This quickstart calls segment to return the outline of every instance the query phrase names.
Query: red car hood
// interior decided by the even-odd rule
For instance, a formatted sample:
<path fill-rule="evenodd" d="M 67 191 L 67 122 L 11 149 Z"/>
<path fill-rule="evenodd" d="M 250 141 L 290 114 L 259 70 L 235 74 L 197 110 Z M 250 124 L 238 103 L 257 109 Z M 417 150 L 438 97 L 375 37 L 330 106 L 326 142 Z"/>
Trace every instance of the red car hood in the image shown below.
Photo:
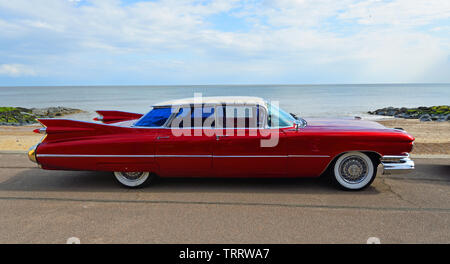
<path fill-rule="evenodd" d="M 339 129 L 357 130 L 378 129 L 387 129 L 382 125 L 373 121 L 362 120 L 356 119 L 338 119 L 316 118 L 306 118 L 307 123 L 307 127 L 316 128 Z"/>

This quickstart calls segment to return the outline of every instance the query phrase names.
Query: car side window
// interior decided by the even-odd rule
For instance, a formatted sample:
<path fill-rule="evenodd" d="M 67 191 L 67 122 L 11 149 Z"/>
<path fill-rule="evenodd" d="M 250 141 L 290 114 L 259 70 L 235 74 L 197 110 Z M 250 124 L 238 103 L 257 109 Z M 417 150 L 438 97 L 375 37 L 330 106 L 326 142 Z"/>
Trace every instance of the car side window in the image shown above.
<path fill-rule="evenodd" d="M 174 125 L 175 127 L 184 128 L 196 127 L 215 128 L 214 107 L 206 106 L 204 107 L 185 107 L 181 108 L 173 120 L 172 119 L 171 125 Z"/>
<path fill-rule="evenodd" d="M 217 118 L 218 126 L 224 128 L 256 128 L 260 126 L 260 122 L 259 121 L 260 117 L 259 106 L 237 105 L 227 105 L 218 107 L 217 108 L 217 112 L 216 116 Z"/>

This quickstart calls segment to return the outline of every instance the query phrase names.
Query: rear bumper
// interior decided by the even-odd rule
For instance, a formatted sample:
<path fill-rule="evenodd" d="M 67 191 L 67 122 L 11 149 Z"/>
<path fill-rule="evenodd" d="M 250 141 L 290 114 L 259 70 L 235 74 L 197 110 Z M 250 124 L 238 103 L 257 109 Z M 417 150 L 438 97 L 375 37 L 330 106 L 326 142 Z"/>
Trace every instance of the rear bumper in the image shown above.
<path fill-rule="evenodd" d="M 31 161 L 38 164 L 36 154 L 36 150 L 39 144 L 37 144 L 33 146 L 29 149 L 28 153 L 28 157 L 30 160 Z"/>
<path fill-rule="evenodd" d="M 383 167 L 383 174 L 402 174 L 410 172 L 415 169 L 415 165 L 413 160 L 411 160 L 409 154 L 401 156 L 390 156 L 386 155 L 381 158 L 381 164 Z"/>

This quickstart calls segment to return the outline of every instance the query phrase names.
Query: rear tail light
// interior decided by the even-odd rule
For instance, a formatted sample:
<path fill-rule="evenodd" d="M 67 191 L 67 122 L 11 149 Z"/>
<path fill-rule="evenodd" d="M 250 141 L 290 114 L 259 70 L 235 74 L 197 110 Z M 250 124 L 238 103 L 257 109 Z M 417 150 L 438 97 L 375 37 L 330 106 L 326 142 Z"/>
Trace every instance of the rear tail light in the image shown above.
<path fill-rule="evenodd" d="M 96 117 L 92 120 L 97 121 L 102 121 L 103 120 L 103 116 L 99 116 L 97 117 Z"/>
<path fill-rule="evenodd" d="M 43 134 L 47 133 L 46 132 L 46 128 L 45 127 L 43 128 L 33 130 L 34 133 Z"/>

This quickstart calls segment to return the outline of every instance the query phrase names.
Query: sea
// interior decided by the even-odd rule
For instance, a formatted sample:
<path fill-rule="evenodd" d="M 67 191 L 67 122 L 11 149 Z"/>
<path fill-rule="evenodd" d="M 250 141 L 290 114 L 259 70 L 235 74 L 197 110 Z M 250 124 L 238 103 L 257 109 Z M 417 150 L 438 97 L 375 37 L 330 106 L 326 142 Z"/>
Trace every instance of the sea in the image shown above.
<path fill-rule="evenodd" d="M 273 102 L 277 101 L 280 107 L 285 110 L 303 117 L 330 117 L 334 118 L 360 116 L 364 119 L 377 119 L 382 117 L 367 114 L 367 112 L 386 107 L 410 107 L 444 105 L 450 105 L 450 84 L 326 84 L 322 85 L 189 85 L 167 86 L 60 86 L 38 87 L 0 87 L 0 106 L 16 106 L 28 108 L 36 107 L 37 108 L 59 106 L 82 109 L 87 112 L 74 117 L 84 120 L 90 120 L 95 115 L 95 110 L 117 110 L 144 113 L 148 112 L 153 104 L 167 100 L 193 97 L 197 92 L 204 96 L 257 96 Z"/>

